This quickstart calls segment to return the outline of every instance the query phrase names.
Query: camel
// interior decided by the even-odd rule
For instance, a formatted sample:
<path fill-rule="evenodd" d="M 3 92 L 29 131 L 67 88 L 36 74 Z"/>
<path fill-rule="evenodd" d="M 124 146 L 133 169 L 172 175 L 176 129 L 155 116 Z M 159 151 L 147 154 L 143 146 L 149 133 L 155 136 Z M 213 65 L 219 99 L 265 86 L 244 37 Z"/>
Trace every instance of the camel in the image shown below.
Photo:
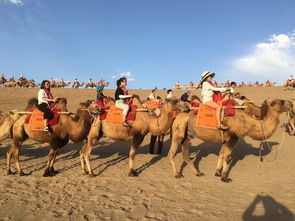
<path fill-rule="evenodd" d="M 62 80 L 61 81 L 56 83 L 56 87 L 58 88 L 62 88 L 67 87 L 72 83 L 70 82 L 66 82 Z"/>
<path fill-rule="evenodd" d="M 138 174 L 134 169 L 133 162 L 134 164 L 135 153 L 137 148 L 142 142 L 144 138 L 149 132 L 154 136 L 158 136 L 165 133 L 169 129 L 172 124 L 173 120 L 173 111 L 177 109 L 182 109 L 186 112 L 188 110 L 187 106 L 183 106 L 178 100 L 168 100 L 164 105 L 159 116 L 152 116 L 145 112 L 137 112 L 135 121 L 131 122 L 130 120 L 131 127 L 126 127 L 120 124 L 116 124 L 108 123 L 104 120 L 96 122 L 94 122 L 90 130 L 87 141 L 87 145 L 81 150 L 80 155 L 82 170 L 84 174 L 89 174 L 90 176 L 94 176 L 94 174 L 90 164 L 90 155 L 93 148 L 93 144 L 95 140 L 99 140 L 102 135 L 103 134 L 112 139 L 118 141 L 131 141 L 131 148 L 129 154 L 129 176 L 137 176 Z M 139 108 L 143 108 L 138 96 L 133 96 L 133 104 Z M 87 171 L 85 167 L 86 162 Z"/>
<path fill-rule="evenodd" d="M 285 80 L 284 87 L 286 88 L 290 87 L 295 88 L 295 79 L 291 79 L 286 81 Z"/>
<path fill-rule="evenodd" d="M 0 77 L 0 88 L 3 84 L 3 87 L 7 81 L 5 78 L 6 77 L 1 76 L 3 77 Z"/>
<path fill-rule="evenodd" d="M 85 88 L 91 87 L 89 88 L 95 88 L 96 86 L 96 84 L 95 83 L 91 81 L 92 82 L 88 82 L 85 84 Z"/>
<path fill-rule="evenodd" d="M 26 87 L 28 80 L 24 77 L 20 77 L 16 82 L 16 86 L 22 87 Z"/>
<path fill-rule="evenodd" d="M 33 87 L 38 87 L 38 85 L 34 82 L 36 81 L 32 79 L 30 80 L 26 83 L 26 87 L 30 87 L 35 88 Z"/>
<path fill-rule="evenodd" d="M 16 87 L 16 81 L 12 80 L 14 79 L 10 79 L 3 85 L 6 87 Z"/>
<path fill-rule="evenodd" d="M 186 87 L 186 85 L 175 84 L 173 87 L 173 90 L 179 90 L 187 88 Z"/>
<path fill-rule="evenodd" d="M 74 83 L 73 81 L 72 88 L 76 88 L 76 89 L 83 86 L 85 83 L 83 82 L 81 83 L 77 81 L 75 81 Z"/>
<path fill-rule="evenodd" d="M 0 118 L 0 141 L 4 140 L 5 139 L 10 136 L 11 129 L 15 121 L 19 118 L 19 114 L 15 113 L 16 110 L 11 110 L 6 114 L 2 115 L 1 113 Z"/>
<path fill-rule="evenodd" d="M 196 115 L 189 113 L 181 113 L 175 120 L 172 127 L 173 132 L 172 135 L 172 142 L 169 155 L 174 175 L 177 179 L 182 176 L 178 171 L 177 173 L 175 158 L 178 146 L 181 142 L 182 148 L 183 160 L 188 164 L 196 176 L 201 176 L 205 175 L 195 168 L 193 163 L 189 158 L 189 141 L 190 137 L 196 137 L 204 141 L 211 142 L 221 142 L 222 144 L 219 154 L 215 176 L 220 176 L 223 182 L 229 182 L 233 181 L 227 175 L 228 166 L 232 152 L 239 139 L 248 136 L 255 140 L 264 140 L 272 136 L 279 124 L 279 115 L 283 112 L 285 112 L 292 108 L 292 103 L 288 101 L 276 99 L 268 99 L 262 104 L 261 111 L 261 121 L 250 116 L 242 110 L 236 110 L 236 114 L 233 116 L 225 117 L 224 120 L 225 125 L 227 125 L 229 129 L 225 131 L 214 129 L 203 128 L 195 126 L 196 119 Z"/>
<path fill-rule="evenodd" d="M 99 108 L 90 100 L 85 101 L 87 102 L 80 103 L 80 106 L 77 110 L 76 114 L 73 119 L 70 115 L 60 115 L 59 122 L 55 125 L 51 125 L 50 132 L 42 131 L 34 131 L 29 129 L 27 124 L 24 123 L 26 116 L 23 116 L 16 121 L 13 127 L 13 144 L 7 153 L 7 175 L 12 174 L 10 167 L 10 161 L 13 154 L 19 176 L 26 175 L 22 170 L 19 163 L 19 152 L 21 144 L 28 138 L 33 139 L 41 143 L 50 143 L 50 151 L 49 151 L 47 164 L 43 176 L 52 176 L 56 174 L 56 172 L 54 169 L 54 162 L 56 158 L 59 149 L 64 146 L 68 143 L 69 139 L 76 143 L 82 142 L 86 138 L 89 131 L 92 123 L 93 115 L 99 113 Z M 55 107 L 61 109 L 61 111 L 67 111 L 66 105 L 68 101 L 64 98 L 59 98 L 56 103 Z M 29 101 L 27 109 L 31 109 L 31 108 L 36 106 L 37 99 L 34 98 Z"/>

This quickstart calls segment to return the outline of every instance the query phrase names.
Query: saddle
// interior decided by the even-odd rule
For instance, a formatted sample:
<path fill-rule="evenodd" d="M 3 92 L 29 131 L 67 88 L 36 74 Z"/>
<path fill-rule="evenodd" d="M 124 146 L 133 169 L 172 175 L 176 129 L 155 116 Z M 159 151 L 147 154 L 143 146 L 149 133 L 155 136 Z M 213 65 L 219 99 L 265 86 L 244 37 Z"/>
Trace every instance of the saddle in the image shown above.
<path fill-rule="evenodd" d="M 198 109 L 193 110 L 193 112 L 192 113 L 197 115 L 196 126 L 199 127 L 215 129 L 217 129 L 217 126 L 216 109 L 211 107 L 204 104 L 200 104 Z M 221 102 L 223 107 L 224 107 L 224 116 L 234 116 L 235 112 L 234 105 L 235 107 L 235 101 L 232 99 Z"/>
<path fill-rule="evenodd" d="M 106 106 L 102 108 L 102 110 L 106 110 L 99 116 L 100 118 L 100 120 L 106 120 L 107 123 L 122 124 L 123 118 L 123 109 L 119 108 L 114 105 L 110 106 Z M 126 117 L 126 120 L 134 121 L 136 118 L 136 110 L 137 106 L 135 105 L 131 105 L 129 109 L 129 111 Z M 109 111 L 106 111 L 107 109 Z"/>
<path fill-rule="evenodd" d="M 34 109 L 30 111 L 32 111 L 32 114 L 27 115 L 24 122 L 25 124 L 29 124 L 29 129 L 32 130 L 42 130 L 43 132 L 44 126 L 44 113 L 37 108 Z M 52 108 L 51 110 L 53 113 L 53 118 L 48 121 L 48 125 L 56 125 L 58 122 L 60 115 L 57 113 L 61 111 L 61 109 L 56 108 Z"/>

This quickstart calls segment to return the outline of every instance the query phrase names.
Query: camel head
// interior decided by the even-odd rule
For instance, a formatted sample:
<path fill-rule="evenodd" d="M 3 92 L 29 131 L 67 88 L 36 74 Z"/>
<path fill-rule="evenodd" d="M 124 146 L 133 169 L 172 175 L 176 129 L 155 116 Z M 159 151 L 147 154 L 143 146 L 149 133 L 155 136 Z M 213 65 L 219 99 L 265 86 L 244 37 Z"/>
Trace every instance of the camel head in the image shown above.
<path fill-rule="evenodd" d="M 28 110 L 32 109 L 37 108 L 38 104 L 38 99 L 36 98 L 32 98 L 28 101 L 27 105 L 26 110 Z"/>
<path fill-rule="evenodd" d="M 100 114 L 100 109 L 98 105 L 97 106 L 94 100 L 86 100 L 85 102 L 81 102 L 80 105 L 80 109 L 83 110 L 88 110 L 88 112 L 92 115 L 96 115 Z"/>
<path fill-rule="evenodd" d="M 58 108 L 64 111 L 67 111 L 66 104 L 67 106 L 67 99 L 65 98 L 58 98 L 55 103 L 55 108 Z"/>
<path fill-rule="evenodd" d="M 291 102 L 287 100 L 283 100 L 279 99 L 270 98 L 266 100 L 265 100 L 261 107 L 261 118 L 263 119 L 267 114 L 269 110 L 270 110 L 274 111 L 278 113 L 287 112 L 290 108 L 294 107 L 293 106 Z"/>
<path fill-rule="evenodd" d="M 19 114 L 15 112 L 17 112 L 17 111 L 15 108 L 14 110 L 10 110 L 9 113 L 10 120 L 11 119 L 12 119 L 14 123 L 19 117 Z"/>
<path fill-rule="evenodd" d="M 173 110 L 171 111 L 178 110 L 182 112 L 189 112 L 190 110 L 189 106 L 184 102 L 181 101 L 175 97 L 170 97 L 172 98 L 166 99 L 166 101 L 164 105 L 163 109 L 166 108 L 168 109 L 166 110 Z"/>

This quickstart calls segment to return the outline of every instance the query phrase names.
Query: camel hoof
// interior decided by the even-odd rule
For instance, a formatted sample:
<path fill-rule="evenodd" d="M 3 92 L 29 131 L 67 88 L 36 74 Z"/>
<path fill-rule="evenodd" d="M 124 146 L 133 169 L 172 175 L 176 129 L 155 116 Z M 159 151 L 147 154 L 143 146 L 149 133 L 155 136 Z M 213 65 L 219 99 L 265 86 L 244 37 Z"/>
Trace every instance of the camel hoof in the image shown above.
<path fill-rule="evenodd" d="M 216 172 L 215 175 L 217 177 L 221 177 L 221 173 Z"/>
<path fill-rule="evenodd" d="M 130 171 L 128 175 L 130 177 L 137 177 L 138 175 L 138 173 L 134 170 L 133 169 L 131 170 Z"/>
<path fill-rule="evenodd" d="M 50 172 L 51 176 L 53 176 L 59 173 L 59 172 L 53 169 L 51 169 Z"/>
<path fill-rule="evenodd" d="M 92 173 L 91 174 L 90 172 L 89 177 L 96 177 L 96 175 Z"/>
<path fill-rule="evenodd" d="M 46 169 L 44 172 L 43 177 L 48 177 L 52 176 L 52 175 L 49 170 L 50 169 Z"/>
<path fill-rule="evenodd" d="M 175 175 L 175 178 L 180 178 L 185 177 L 183 175 L 179 173 L 180 174 Z"/>
<path fill-rule="evenodd" d="M 205 174 L 201 172 L 195 175 L 199 177 L 205 176 Z"/>
<path fill-rule="evenodd" d="M 19 176 L 28 176 L 30 174 L 28 173 L 24 173 L 22 170 L 19 174 Z"/>
<path fill-rule="evenodd" d="M 7 173 L 7 175 L 12 175 L 17 173 L 18 172 L 13 172 L 10 170 L 8 170 Z"/>
<path fill-rule="evenodd" d="M 232 182 L 232 179 L 223 177 L 222 176 L 221 181 L 228 183 Z"/>

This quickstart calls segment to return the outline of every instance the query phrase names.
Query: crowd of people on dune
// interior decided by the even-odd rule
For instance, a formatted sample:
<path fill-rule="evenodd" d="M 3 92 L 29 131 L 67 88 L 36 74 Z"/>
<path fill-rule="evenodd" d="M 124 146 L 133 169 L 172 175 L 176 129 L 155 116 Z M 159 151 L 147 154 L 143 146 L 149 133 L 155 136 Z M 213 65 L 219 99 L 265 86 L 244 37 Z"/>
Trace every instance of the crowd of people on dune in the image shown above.
<path fill-rule="evenodd" d="M 246 83 L 243 81 L 239 84 L 236 85 L 239 87 L 272 87 L 276 86 L 276 82 L 272 82 L 268 80 L 264 83 L 259 83 L 259 81 L 257 81 L 254 83 L 250 82 Z M 191 81 L 190 82 L 189 84 L 180 84 L 178 80 L 174 85 L 173 88 L 174 89 L 201 89 L 201 83 L 196 83 L 196 84 Z M 224 83 L 219 83 L 215 82 L 215 83 L 217 86 L 218 87 L 227 87 L 230 85 L 230 81 L 229 80 Z"/>
<path fill-rule="evenodd" d="M 93 82 L 91 78 L 86 82 L 79 82 L 76 77 L 76 79 L 72 82 L 66 81 L 65 82 L 63 78 L 59 81 L 52 78 L 49 80 L 51 88 L 63 88 L 71 86 L 73 88 L 77 88 L 81 87 L 88 88 L 96 88 L 102 85 L 105 87 L 109 85 L 109 83 L 104 81 L 103 79 L 99 80 L 97 83 Z M 4 74 L 1 74 L 0 79 L 0 87 L 30 87 L 34 88 L 35 87 L 39 87 L 41 84 L 35 82 L 35 80 L 33 79 L 28 80 L 22 74 L 16 81 L 14 77 L 6 78 Z"/>

